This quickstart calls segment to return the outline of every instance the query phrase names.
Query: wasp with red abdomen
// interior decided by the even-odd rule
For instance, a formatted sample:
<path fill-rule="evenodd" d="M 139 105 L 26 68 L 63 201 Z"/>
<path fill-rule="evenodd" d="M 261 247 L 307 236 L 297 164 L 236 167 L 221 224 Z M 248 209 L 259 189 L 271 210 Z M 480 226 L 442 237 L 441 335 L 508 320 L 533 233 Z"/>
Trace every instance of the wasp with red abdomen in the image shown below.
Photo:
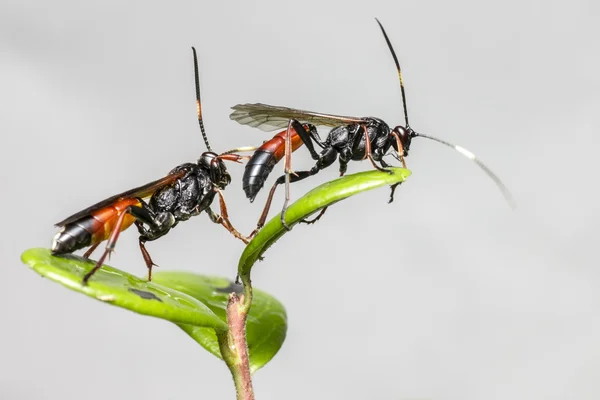
<path fill-rule="evenodd" d="M 272 186 L 262 213 L 257 225 L 257 231 L 264 225 L 277 185 L 286 184 L 286 197 L 281 213 L 282 224 L 288 229 L 285 219 L 285 213 L 289 199 L 289 185 L 314 175 L 339 160 L 339 173 L 344 176 L 349 162 L 369 159 L 375 169 L 391 172 L 383 157 L 390 154 L 406 167 L 405 159 L 408 155 L 412 139 L 420 137 L 432 140 L 454 149 L 479 165 L 498 186 L 511 206 L 514 206 L 514 200 L 508 190 L 498 177 L 470 151 L 441 139 L 414 131 L 409 125 L 407 112 L 405 91 L 399 62 L 385 30 L 380 22 L 376 19 L 394 60 L 400 82 L 405 124 L 391 129 L 383 120 L 373 117 L 354 117 L 329 114 L 258 103 L 254 104 L 239 104 L 233 107 L 234 111 L 229 118 L 242 124 L 268 131 L 286 128 L 261 146 L 248 161 L 243 178 L 243 185 L 247 198 L 252 201 L 263 186 L 274 165 L 285 157 L 285 174 L 279 177 Z M 304 143 L 316 164 L 309 171 L 291 171 L 291 153 Z M 316 126 L 324 126 L 332 128 L 324 141 L 320 139 Z M 313 223 L 321 217 L 327 208 L 325 207 L 315 219 L 301 221 L 305 223 Z M 391 189 L 390 202 L 392 202 L 396 184 Z M 322 150 L 318 153 L 315 146 Z"/>
<path fill-rule="evenodd" d="M 145 246 L 146 242 L 155 240 L 165 235 L 179 223 L 205 211 L 212 221 L 222 225 L 237 238 L 247 243 L 248 239 L 237 231 L 230 222 L 222 192 L 232 180 L 223 161 L 239 162 L 247 157 L 239 156 L 234 150 L 221 154 L 213 152 L 208 141 L 202 118 L 199 77 L 196 50 L 192 48 L 193 52 L 198 120 L 201 132 L 208 151 L 203 153 L 196 163 L 184 163 L 171 170 L 167 176 L 158 180 L 113 196 L 79 212 L 56 224 L 61 230 L 54 238 L 51 251 L 54 255 L 66 254 L 89 247 L 83 257 L 88 258 L 91 254 L 102 242 L 107 241 L 106 248 L 94 267 L 83 278 L 84 285 L 102 265 L 106 258 L 114 249 L 120 233 L 135 224 L 139 233 L 139 246 L 148 270 L 148 280 L 152 279 L 152 267 L 155 265 Z M 219 195 L 220 215 L 214 212 L 210 207 L 216 195 Z M 254 150 L 254 148 L 243 148 L 238 150 Z"/>

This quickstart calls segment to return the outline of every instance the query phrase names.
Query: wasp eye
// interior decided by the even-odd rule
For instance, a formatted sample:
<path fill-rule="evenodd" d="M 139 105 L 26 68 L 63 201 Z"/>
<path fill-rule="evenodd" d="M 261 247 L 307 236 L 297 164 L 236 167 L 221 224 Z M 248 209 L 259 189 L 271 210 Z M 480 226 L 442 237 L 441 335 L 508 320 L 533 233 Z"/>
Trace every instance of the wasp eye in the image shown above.
<path fill-rule="evenodd" d="M 394 128 L 393 132 L 397 135 L 401 145 L 402 145 L 403 151 L 403 156 L 407 156 L 411 141 L 412 138 L 410 133 L 405 127 L 401 126 L 398 126 Z M 394 147 L 397 147 L 397 143 L 396 146 Z M 396 150 L 400 151 L 399 149 Z"/>

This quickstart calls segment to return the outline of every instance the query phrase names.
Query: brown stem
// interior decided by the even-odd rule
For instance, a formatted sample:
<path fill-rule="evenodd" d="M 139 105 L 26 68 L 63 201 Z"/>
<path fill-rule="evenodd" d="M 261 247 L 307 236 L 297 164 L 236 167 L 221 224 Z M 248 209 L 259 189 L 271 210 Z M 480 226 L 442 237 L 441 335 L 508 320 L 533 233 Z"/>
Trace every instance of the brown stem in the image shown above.
<path fill-rule="evenodd" d="M 237 396 L 237 400 L 254 400 L 254 396 L 251 377 L 246 336 L 245 326 L 249 307 L 244 302 L 244 295 L 239 296 L 235 293 L 231 293 L 227 307 L 227 319 L 229 331 L 223 331 L 217 332 L 217 336 L 221 353 L 232 374 L 236 388 Z"/>

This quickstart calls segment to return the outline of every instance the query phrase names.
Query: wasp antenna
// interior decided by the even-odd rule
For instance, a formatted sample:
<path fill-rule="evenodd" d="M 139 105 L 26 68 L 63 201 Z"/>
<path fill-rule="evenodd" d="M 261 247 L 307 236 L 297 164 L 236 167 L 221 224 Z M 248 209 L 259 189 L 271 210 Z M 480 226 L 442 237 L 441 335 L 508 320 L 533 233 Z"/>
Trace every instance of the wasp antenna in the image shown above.
<path fill-rule="evenodd" d="M 209 143 L 208 139 L 203 122 L 202 116 L 201 101 L 200 95 L 199 72 L 196 50 L 193 46 L 192 48 L 193 52 L 194 67 L 195 77 L 196 103 L 197 107 L 197 114 L 199 126 L 208 151 L 212 152 L 212 149 Z"/>
<path fill-rule="evenodd" d="M 399 62 L 392 45 L 384 28 L 380 21 L 376 18 L 375 18 L 382 32 L 389 49 L 393 57 L 396 66 L 399 79 L 402 97 L 403 107 L 406 126 L 407 130 L 409 128 L 409 124 L 407 111 L 406 98 L 401 69 Z"/>
<path fill-rule="evenodd" d="M 241 152 L 249 152 L 254 151 L 258 149 L 258 147 L 250 146 L 246 146 L 242 147 L 239 147 L 234 149 L 228 150 L 224 152 L 220 153 L 220 155 L 224 155 Z"/>
<path fill-rule="evenodd" d="M 496 174 L 471 152 L 463 147 L 453 144 L 441 139 L 431 136 L 419 133 L 415 133 L 413 137 L 421 137 L 429 139 L 437 142 L 454 149 L 455 150 L 476 163 L 496 184 L 501 191 L 504 197 L 509 204 L 512 209 L 516 209 L 516 202 L 508 189 Z"/>

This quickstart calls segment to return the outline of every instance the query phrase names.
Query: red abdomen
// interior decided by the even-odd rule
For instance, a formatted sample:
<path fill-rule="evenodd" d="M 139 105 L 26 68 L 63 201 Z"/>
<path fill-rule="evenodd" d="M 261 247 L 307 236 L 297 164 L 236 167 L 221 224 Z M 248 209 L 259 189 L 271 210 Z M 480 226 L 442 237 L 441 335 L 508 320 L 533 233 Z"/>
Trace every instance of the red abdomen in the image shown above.
<path fill-rule="evenodd" d="M 64 226 L 62 230 L 55 235 L 52 245 L 52 254 L 58 254 L 71 253 L 75 251 L 101 242 L 108 239 L 121 213 L 130 206 L 140 206 L 140 201 L 135 198 L 127 198 L 118 201 L 108 206 L 92 212 L 92 213 Z M 130 215 L 126 215 L 121 227 L 121 231 L 125 230 L 133 224 L 135 218 Z"/>
<path fill-rule="evenodd" d="M 267 141 L 257 149 L 246 165 L 243 177 L 243 189 L 251 203 L 262 188 L 273 168 L 285 155 L 285 140 L 287 129 L 278 133 L 271 139 Z M 300 137 L 292 127 L 291 138 L 291 147 L 293 152 L 303 145 L 303 141 Z M 306 125 L 303 126 L 308 129 Z"/>

